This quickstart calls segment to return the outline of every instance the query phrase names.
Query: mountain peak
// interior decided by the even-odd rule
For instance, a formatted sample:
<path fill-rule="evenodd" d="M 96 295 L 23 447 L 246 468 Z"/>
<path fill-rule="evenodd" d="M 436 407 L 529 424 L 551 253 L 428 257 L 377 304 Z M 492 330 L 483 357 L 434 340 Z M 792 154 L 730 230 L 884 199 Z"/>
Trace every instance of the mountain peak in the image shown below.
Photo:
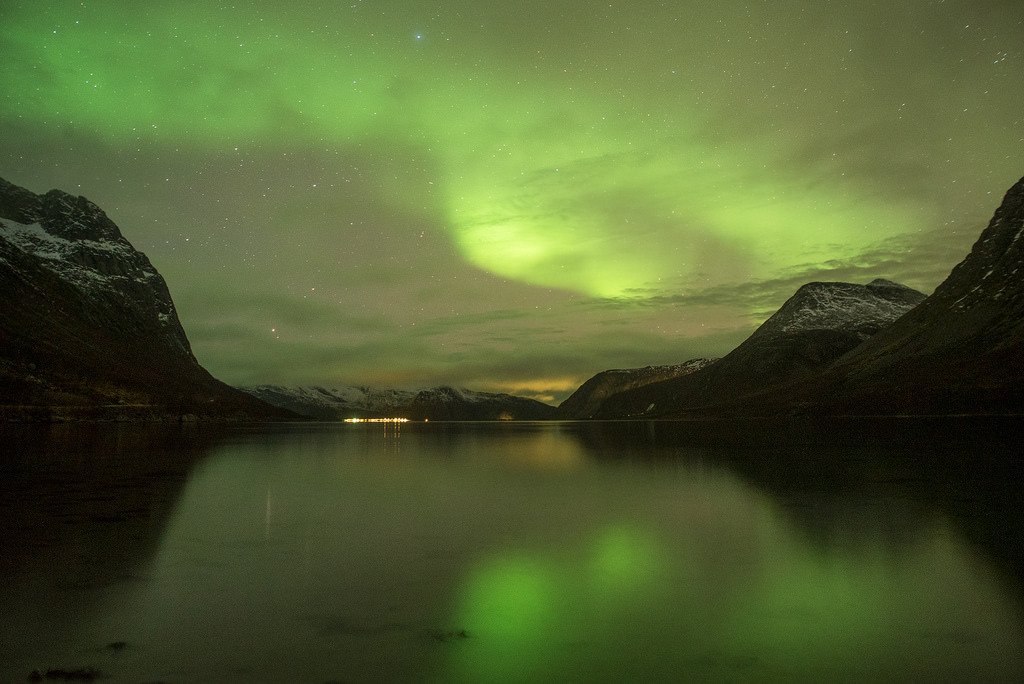
<path fill-rule="evenodd" d="M 24 224 L 39 223 L 42 213 L 42 201 L 39 196 L 26 189 L 11 183 L 0 177 L 0 215 L 14 221 Z"/>
<path fill-rule="evenodd" d="M 0 216 L 24 225 L 38 224 L 48 235 L 67 240 L 82 240 L 124 242 L 123 238 L 118 228 L 96 204 L 81 196 L 75 196 L 57 189 L 51 190 L 40 196 L 0 177 Z"/>
<path fill-rule="evenodd" d="M 286 417 L 281 413 L 215 380 L 195 361 L 166 284 L 146 256 L 134 248 L 102 210 L 87 199 L 54 189 L 41 196 L 0 178 L 0 289 L 6 294 L 0 317 L 0 414 L 49 416 L 52 408 L 60 415 L 197 415 L 226 416 L 231 414 Z"/>
<path fill-rule="evenodd" d="M 853 332 L 866 338 L 887 325 L 925 299 L 925 295 L 903 285 L 882 279 L 877 279 L 866 285 L 841 282 L 813 282 L 800 287 L 790 299 L 753 334 L 757 337 L 774 336 L 810 330 L 839 330 Z"/>
<path fill-rule="evenodd" d="M 723 358 L 685 375 L 614 394 L 603 401 L 594 415 L 606 418 L 665 416 L 676 412 L 700 410 L 730 402 L 746 395 L 754 395 L 816 374 L 904 315 L 925 298 L 923 294 L 902 285 L 882 280 L 866 285 L 841 282 L 814 282 L 803 285 L 755 332 Z"/>
<path fill-rule="evenodd" d="M 913 289 L 903 284 L 882 278 L 877 278 L 867 283 L 867 287 L 874 288 L 889 288 L 901 290 L 911 290 Z"/>
<path fill-rule="evenodd" d="M 1024 410 L 1021 388 L 1024 373 L 1024 226 L 1024 178 L 1013 185 L 969 253 L 927 299 L 893 324 L 843 358 L 819 382 L 819 387 L 809 387 L 801 401 L 805 406 L 823 405 L 822 411 L 855 411 L 944 414 L 951 413 L 1018 413 Z"/>
<path fill-rule="evenodd" d="M 54 189 L 41 196 L 0 178 L 0 237 L 12 268 L 19 262 L 21 270 L 48 274 L 75 289 L 85 308 L 92 312 L 93 320 L 115 328 L 124 328 L 128 337 L 141 336 L 152 344 L 155 337 L 161 338 L 161 345 L 176 355 L 194 361 L 189 343 L 181 326 L 165 282 L 145 255 L 134 248 L 121 234 L 118 228 L 99 207 L 86 199 Z"/>
<path fill-rule="evenodd" d="M 97 205 L 84 197 L 71 195 L 59 190 L 51 190 L 41 197 L 42 214 L 40 224 L 53 235 L 67 239 L 84 239 L 98 241 L 123 241 L 124 239 L 116 225 Z"/>

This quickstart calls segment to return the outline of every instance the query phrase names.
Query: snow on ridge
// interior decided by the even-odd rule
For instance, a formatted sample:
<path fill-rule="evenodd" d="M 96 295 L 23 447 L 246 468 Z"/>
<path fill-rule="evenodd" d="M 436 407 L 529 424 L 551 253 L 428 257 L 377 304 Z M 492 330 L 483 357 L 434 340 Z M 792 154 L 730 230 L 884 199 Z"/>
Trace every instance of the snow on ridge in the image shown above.
<path fill-rule="evenodd" d="M 123 237 L 92 239 L 88 238 L 68 239 L 51 233 L 39 223 L 24 224 L 8 219 L 0 219 L 0 237 L 24 253 L 38 259 L 37 263 L 90 296 L 94 295 L 123 297 L 140 285 L 148 287 L 161 280 L 159 275 L 141 252 L 136 251 Z M 171 332 L 176 344 L 180 345 L 174 324 L 175 314 L 173 304 L 157 296 L 157 309 L 153 312 L 158 324 Z M 112 267 L 113 273 L 104 270 Z"/>
<path fill-rule="evenodd" d="M 71 240 L 51 234 L 39 223 L 24 224 L 8 219 L 1 219 L 0 224 L 0 233 L 24 250 L 38 255 L 43 243 L 47 244 L 59 252 L 71 250 L 80 245 L 92 249 L 121 253 L 134 251 L 127 242 L 123 240 L 102 239 L 96 240 L 85 238 Z M 77 220 L 74 225 L 83 226 Z"/>
<path fill-rule="evenodd" d="M 70 240 L 51 234 L 39 223 L 23 224 L 8 219 L 0 220 L 0 235 L 23 252 L 39 259 L 41 264 L 84 289 L 94 288 L 98 285 L 114 288 L 116 283 L 127 276 L 104 273 L 93 267 L 77 262 L 88 256 L 98 262 L 114 260 L 129 266 L 136 266 L 138 253 L 126 241 L 81 239 Z M 144 270 L 139 274 L 147 280 L 157 276 L 152 271 Z"/>
<path fill-rule="evenodd" d="M 411 391 L 389 389 L 379 390 L 357 386 L 347 386 L 332 388 L 316 385 L 289 387 L 274 385 L 259 385 L 254 387 L 244 389 L 259 396 L 261 394 L 272 394 L 309 404 L 331 409 L 346 410 L 381 411 L 392 409 L 411 401 L 416 393 Z"/>
<path fill-rule="evenodd" d="M 371 411 L 377 411 L 394 408 L 409 400 L 414 396 L 414 392 L 390 389 L 378 390 L 366 387 L 344 387 L 332 389 L 320 388 L 334 397 L 335 404 L 339 400 L 353 408 L 358 408 Z"/>
<path fill-rule="evenodd" d="M 784 333 L 814 330 L 848 330 L 867 325 L 886 325 L 910 310 L 916 304 L 897 297 L 892 299 L 881 294 L 886 290 L 915 291 L 904 286 L 886 281 L 876 280 L 866 286 L 847 283 L 812 283 L 804 286 L 756 331 L 762 334 Z"/>
<path fill-rule="evenodd" d="M 694 358 L 678 364 L 660 365 L 652 365 L 639 368 L 617 369 L 610 369 L 602 372 L 606 374 L 614 374 L 633 375 L 638 373 L 651 374 L 689 370 L 697 371 L 704 367 L 717 360 L 713 358 Z"/>
<path fill-rule="evenodd" d="M 479 403 L 488 399 L 499 395 L 489 393 L 477 392 L 449 386 L 441 386 L 422 390 L 416 393 L 416 399 L 423 401 L 436 401 L 444 403 L 459 401 L 466 403 Z"/>
<path fill-rule="evenodd" d="M 312 385 L 289 387 L 266 384 L 240 388 L 260 398 L 272 395 L 331 410 L 350 410 L 372 412 L 381 412 L 404 407 L 417 402 L 426 403 L 456 403 L 477 404 L 499 399 L 520 398 L 509 394 L 481 392 L 446 386 L 427 388 L 419 390 L 378 389 L 361 386 L 328 387 Z"/>

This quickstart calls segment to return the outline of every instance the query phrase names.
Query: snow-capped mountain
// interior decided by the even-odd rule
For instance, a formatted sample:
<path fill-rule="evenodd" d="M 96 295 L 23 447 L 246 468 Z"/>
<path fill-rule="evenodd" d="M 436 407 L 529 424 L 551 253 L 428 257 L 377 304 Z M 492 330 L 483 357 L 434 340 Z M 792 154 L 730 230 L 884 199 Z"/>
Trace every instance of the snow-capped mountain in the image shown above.
<path fill-rule="evenodd" d="M 680 364 L 655 366 L 630 369 L 614 369 L 601 372 L 589 379 L 559 405 L 559 413 L 562 418 L 579 419 L 593 417 L 605 399 L 614 394 L 691 374 L 713 363 L 718 359 L 696 358 Z"/>
<path fill-rule="evenodd" d="M 968 255 L 922 304 L 836 364 L 817 386 L 808 388 L 793 399 L 802 410 L 889 413 L 1024 413 L 1024 219 L 1024 178 L 1012 187 Z"/>
<path fill-rule="evenodd" d="M 352 417 L 402 417 L 418 420 L 426 418 L 432 420 L 541 420 L 555 417 L 556 408 L 537 401 L 505 394 L 486 393 L 448 387 L 440 387 L 415 391 L 391 389 L 377 389 L 355 386 L 328 388 L 320 386 L 284 387 L 270 384 L 240 389 L 272 405 L 309 417 L 327 420 L 334 420 Z"/>
<path fill-rule="evenodd" d="M 889 325 L 925 298 L 923 294 L 906 286 L 883 279 L 876 279 L 865 285 L 840 282 L 813 282 L 803 286 L 774 314 L 751 335 L 751 340 L 766 337 L 779 337 L 794 333 L 818 330 L 842 330 L 866 339 Z"/>
<path fill-rule="evenodd" d="M 252 387 L 243 387 L 239 389 L 270 404 L 290 410 L 301 415 L 323 419 L 335 419 L 349 417 L 378 416 L 390 415 L 395 408 L 409 404 L 417 393 L 403 390 L 380 390 L 356 386 L 333 388 L 318 386 L 288 387 L 264 384 Z"/>
<path fill-rule="evenodd" d="M 817 373 L 905 314 L 925 298 L 923 294 L 902 285 L 879 279 L 865 285 L 836 282 L 817 282 L 804 285 L 772 316 L 738 347 L 718 361 L 688 375 L 613 395 L 607 398 L 596 413 L 597 417 L 651 417 L 715 405 Z"/>
<path fill-rule="evenodd" d="M 185 358 L 193 358 L 188 341 L 180 324 L 166 284 L 145 255 L 134 249 L 100 208 L 83 197 L 75 197 L 55 189 L 40 197 L 0 178 L 0 256 L 7 264 L 32 262 L 34 268 L 44 270 L 73 288 L 77 295 L 94 303 L 99 324 L 124 327 L 126 313 L 131 316 L 132 327 L 123 331 L 129 334 L 144 333 L 148 341 L 157 336 L 165 350 Z"/>
<path fill-rule="evenodd" d="M 212 415 L 240 412 L 253 415 L 280 414 L 212 378 L 195 360 L 166 284 L 146 256 L 132 246 L 100 208 L 86 199 L 55 190 L 39 195 L 0 179 L 0 283 L 4 305 L 0 311 L 0 404 L 5 412 L 26 417 L 45 416 L 48 407 L 63 406 L 62 415 L 94 415 L 97 407 L 112 415 L 126 415 L 131 405 L 139 415 L 193 414 Z"/>

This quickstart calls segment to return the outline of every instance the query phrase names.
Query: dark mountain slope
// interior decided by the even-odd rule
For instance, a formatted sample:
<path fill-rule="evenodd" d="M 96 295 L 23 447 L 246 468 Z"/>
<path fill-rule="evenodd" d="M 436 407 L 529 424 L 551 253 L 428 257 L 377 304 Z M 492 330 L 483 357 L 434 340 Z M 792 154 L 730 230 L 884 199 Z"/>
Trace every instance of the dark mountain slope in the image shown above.
<path fill-rule="evenodd" d="M 771 317 L 746 340 L 719 361 L 689 375 L 608 397 L 598 412 L 597 417 L 656 417 L 723 404 L 803 378 L 813 376 L 909 311 L 924 298 L 923 294 L 902 285 L 883 280 L 876 280 L 866 285 L 815 282 L 803 286 Z"/>
<path fill-rule="evenodd" d="M 817 412 L 892 413 L 1024 413 L 1024 216 L 1024 178 L 1011 188 L 969 254 L 931 296 L 899 321 L 839 361 L 818 385 L 801 389 L 795 405 Z"/>
<path fill-rule="evenodd" d="M 165 283 L 144 254 L 134 249 L 104 212 L 88 200 L 55 190 L 40 196 L 0 179 L 0 416 L 11 418 L 83 417 L 163 417 L 171 415 L 224 416 L 260 418 L 284 417 L 284 413 L 214 380 L 195 360 Z"/>
<path fill-rule="evenodd" d="M 615 394 L 684 376 L 698 371 L 717 360 L 700 358 L 690 360 L 681 364 L 627 369 L 614 369 L 601 372 L 589 379 L 559 405 L 558 409 L 560 418 L 575 419 L 591 418 L 598 412 L 603 401 Z"/>

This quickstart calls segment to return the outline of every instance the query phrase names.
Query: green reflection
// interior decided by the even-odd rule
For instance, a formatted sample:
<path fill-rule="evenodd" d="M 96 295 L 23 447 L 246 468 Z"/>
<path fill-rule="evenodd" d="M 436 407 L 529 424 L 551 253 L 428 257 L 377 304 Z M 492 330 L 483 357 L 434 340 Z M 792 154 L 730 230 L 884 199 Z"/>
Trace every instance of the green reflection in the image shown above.
<path fill-rule="evenodd" d="M 637 521 L 598 526 L 590 541 L 556 551 L 544 548 L 493 557 L 470 574 L 459 589 L 452 625 L 473 637 L 447 650 L 436 674 L 441 680 L 506 681 L 602 680 L 611 672 L 631 680 L 663 679 L 668 672 L 711 681 L 769 680 L 833 676 L 838 667 L 858 681 L 885 673 L 915 674 L 905 665 L 908 657 L 933 675 L 957 660 L 956 651 L 984 629 L 965 601 L 937 619 L 954 649 L 947 654 L 934 652 L 935 635 L 919 625 L 928 623 L 919 612 L 933 604 L 935 575 L 949 574 L 948 586 L 964 586 L 965 560 L 953 546 L 933 543 L 944 534 L 939 529 L 922 531 L 931 541 L 900 559 L 873 542 L 853 552 L 842 540 L 828 551 L 808 543 L 768 500 L 724 480 L 717 500 L 683 494 L 677 503 L 692 526 L 679 528 L 670 540 Z M 928 581 L 922 581 L 916 568 L 927 568 Z"/>
<path fill-rule="evenodd" d="M 605 529 L 593 545 L 589 570 L 591 583 L 596 596 L 607 598 L 630 596 L 654 582 L 662 569 L 661 550 L 650 535 L 631 525 L 619 525 Z"/>
<path fill-rule="evenodd" d="M 523 555 L 498 558 L 482 566 L 470 580 L 464 591 L 458 622 L 473 638 L 472 647 L 460 653 L 463 658 L 455 663 L 454 673 L 461 678 L 482 681 L 511 681 L 525 678 L 553 656 L 555 639 L 565 630 L 566 617 L 564 607 L 565 578 L 552 566 L 540 560 Z"/>
<path fill-rule="evenodd" d="M 653 536 L 634 525 L 620 524 L 604 528 L 582 553 L 567 555 L 519 552 L 493 558 L 472 573 L 461 590 L 454 623 L 473 638 L 453 653 L 444 676 L 469 681 L 519 681 L 553 676 L 573 664 L 568 654 L 577 638 L 606 640 L 620 638 L 623 625 L 631 624 L 635 606 L 625 599 L 637 599 L 639 592 L 654 589 L 656 577 L 662 566 L 662 549 Z"/>
<path fill-rule="evenodd" d="M 0 633 L 18 657 L 0 661 L 0 681 L 20 681 L 40 663 L 94 662 L 118 681 L 444 681 L 1022 681 L 1024 644 L 1018 582 L 1011 583 L 941 515 L 927 506 L 903 505 L 875 488 L 852 494 L 845 482 L 812 497 L 813 507 L 797 515 L 779 500 L 719 469 L 601 465 L 590 459 L 571 472 L 507 468 L 527 440 L 510 440 L 506 425 L 447 431 L 406 425 L 401 453 L 394 450 L 388 434 L 324 424 L 246 430 L 211 449 L 182 486 L 177 477 L 151 513 L 145 474 L 110 456 L 113 440 L 100 440 L 88 452 L 57 439 L 50 455 L 26 451 L 37 467 L 60 462 L 60 480 L 46 467 L 26 481 L 17 473 L 4 504 L 40 518 L 15 554 L 36 560 L 0 599 L 6 621 Z M 128 543 L 129 558 L 94 565 L 91 553 L 153 525 L 144 544 Z M 68 514 L 68 503 L 82 500 L 85 512 L 123 511 L 125 521 Z M 159 465 L 175 454 L 152 453 L 141 440 L 124 442 Z M 122 654 L 102 654 L 113 639 L 130 642 Z M 68 625 L 53 626 L 52 612 L 39 606 L 58 606 Z M 103 582 L 65 582 L 84 571 Z M 528 427 L 547 434 L 564 427 Z"/>
<path fill-rule="evenodd" d="M 827 564 L 815 554 L 796 548 L 780 557 L 780 566 L 767 566 L 750 588 L 735 595 L 735 609 L 725 622 L 720 637 L 728 648 L 755 654 L 769 654 L 784 667 L 806 672 L 826 668 L 833 662 L 857 663 L 858 655 L 868 649 L 877 655 L 892 656 L 885 640 L 892 627 L 883 597 L 888 580 L 877 565 L 868 562 Z"/>

